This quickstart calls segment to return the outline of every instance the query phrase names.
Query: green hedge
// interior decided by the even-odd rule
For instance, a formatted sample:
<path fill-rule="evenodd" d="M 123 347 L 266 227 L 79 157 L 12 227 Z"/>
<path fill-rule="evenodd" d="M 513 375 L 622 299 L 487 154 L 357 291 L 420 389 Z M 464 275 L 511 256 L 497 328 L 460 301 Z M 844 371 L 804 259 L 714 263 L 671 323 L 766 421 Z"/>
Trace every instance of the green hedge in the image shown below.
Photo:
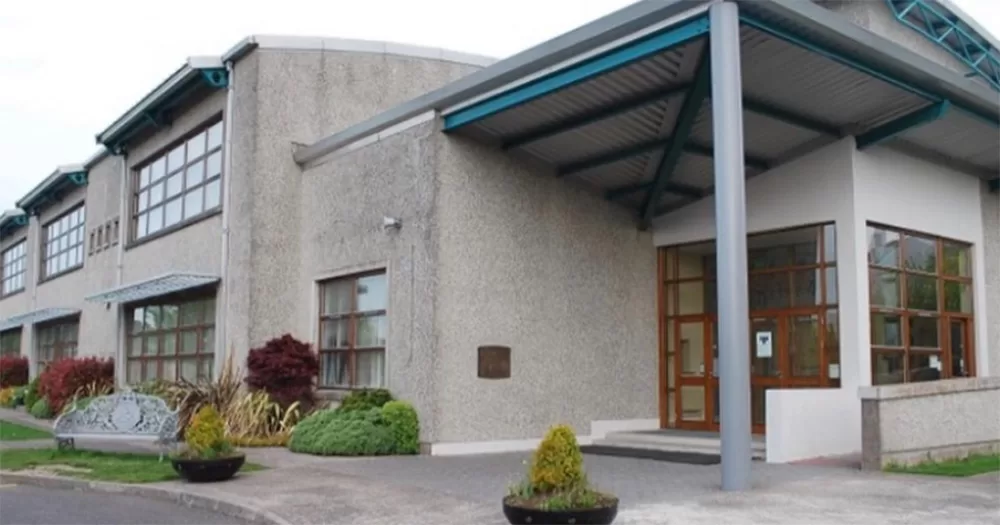
<path fill-rule="evenodd" d="M 39 378 L 37 377 L 28 383 L 28 387 L 25 393 L 24 402 L 25 408 L 30 412 L 40 398 L 39 393 Z"/>
<path fill-rule="evenodd" d="M 296 425 L 289 442 L 289 449 L 296 452 L 320 455 L 359 456 L 404 454 L 415 454 L 419 452 L 419 424 L 416 412 L 410 404 L 402 401 L 390 401 L 380 408 L 357 408 L 349 410 L 325 410 L 314 413 Z"/>
<path fill-rule="evenodd" d="M 41 419 L 49 419 L 53 417 L 53 415 L 47 399 L 41 398 L 36 401 L 31 407 L 30 414 L 36 418 Z"/>

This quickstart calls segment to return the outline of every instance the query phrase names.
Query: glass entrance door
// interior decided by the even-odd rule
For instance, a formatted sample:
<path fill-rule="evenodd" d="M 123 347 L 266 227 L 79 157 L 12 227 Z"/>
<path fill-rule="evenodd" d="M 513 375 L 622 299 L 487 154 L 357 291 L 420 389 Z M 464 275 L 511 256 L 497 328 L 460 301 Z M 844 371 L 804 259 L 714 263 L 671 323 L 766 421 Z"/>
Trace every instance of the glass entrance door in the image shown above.
<path fill-rule="evenodd" d="M 709 428 L 710 414 L 709 386 L 710 363 L 708 359 L 709 340 L 708 323 L 703 319 L 692 321 L 680 321 L 677 325 L 677 354 L 675 358 L 679 375 L 677 382 L 679 386 L 677 403 L 678 427 L 682 428 L 702 430 Z"/>

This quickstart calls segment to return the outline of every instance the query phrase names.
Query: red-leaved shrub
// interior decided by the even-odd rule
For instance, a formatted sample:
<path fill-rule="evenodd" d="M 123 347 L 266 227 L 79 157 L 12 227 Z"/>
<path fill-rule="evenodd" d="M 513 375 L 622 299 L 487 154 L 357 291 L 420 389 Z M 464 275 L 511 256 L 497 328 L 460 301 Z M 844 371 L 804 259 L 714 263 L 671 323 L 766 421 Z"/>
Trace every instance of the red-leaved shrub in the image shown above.
<path fill-rule="evenodd" d="M 7 355 L 0 358 L 0 388 L 4 388 L 22 386 L 28 384 L 29 370 L 29 365 L 27 357 Z"/>
<path fill-rule="evenodd" d="M 50 364 L 40 376 L 39 381 L 39 394 L 48 400 L 50 408 L 54 414 L 60 413 L 65 404 L 71 401 L 79 389 L 86 387 L 101 387 L 114 388 L 114 363 L 111 358 L 101 359 L 94 357 L 64 358 Z"/>
<path fill-rule="evenodd" d="M 251 389 L 266 391 L 272 399 L 283 407 L 287 407 L 298 400 L 303 412 L 307 411 L 317 402 L 313 386 L 314 378 L 319 374 L 319 359 L 309 344 L 298 340 L 289 334 L 267 341 L 263 347 L 250 350 L 247 360 L 248 376 L 246 382 Z"/>

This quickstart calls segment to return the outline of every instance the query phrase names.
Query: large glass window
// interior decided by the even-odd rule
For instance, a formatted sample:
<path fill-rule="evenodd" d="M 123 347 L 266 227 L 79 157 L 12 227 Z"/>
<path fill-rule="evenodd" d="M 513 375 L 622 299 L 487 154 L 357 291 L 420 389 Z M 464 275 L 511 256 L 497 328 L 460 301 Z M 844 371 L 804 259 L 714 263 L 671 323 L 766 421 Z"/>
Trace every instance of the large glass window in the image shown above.
<path fill-rule="evenodd" d="M 59 321 L 39 326 L 36 335 L 38 339 L 37 345 L 38 371 L 45 370 L 49 364 L 62 358 L 75 357 L 77 353 L 78 342 L 79 320 L 75 319 Z"/>
<path fill-rule="evenodd" d="M 326 281 L 320 284 L 321 294 L 319 343 L 321 365 L 319 386 L 325 388 L 364 388 L 385 386 L 385 355 L 387 320 L 386 316 L 387 284 L 385 272 L 375 273 Z"/>
<path fill-rule="evenodd" d="M 133 239 L 138 240 L 179 224 L 195 220 L 218 209 L 221 204 L 221 187 L 223 124 L 220 120 L 201 130 L 189 138 L 175 145 L 162 155 L 148 162 L 135 173 L 134 180 L 132 227 Z"/>
<path fill-rule="evenodd" d="M 0 296 L 8 295 L 25 289 L 26 255 L 27 244 L 26 240 L 22 240 L 2 252 L 0 256 Z"/>
<path fill-rule="evenodd" d="M 0 356 L 14 355 L 15 356 L 20 354 L 21 350 L 21 336 L 22 328 L 18 328 L 0 332 Z"/>
<path fill-rule="evenodd" d="M 42 274 L 45 279 L 70 271 L 83 266 L 84 258 L 85 218 L 85 206 L 81 205 L 50 222 L 44 227 L 42 247 Z"/>
<path fill-rule="evenodd" d="M 871 224 L 867 229 L 872 366 L 872 380 L 875 385 L 939 379 L 973 374 L 972 324 L 973 318 L 971 259 L 971 246 L 931 236 Z"/>
<path fill-rule="evenodd" d="M 131 384 L 157 379 L 176 381 L 183 379 L 193 382 L 212 379 L 215 348 L 215 297 L 199 297 L 168 301 L 135 307 L 130 310 L 132 320 L 128 329 L 126 381 Z"/>

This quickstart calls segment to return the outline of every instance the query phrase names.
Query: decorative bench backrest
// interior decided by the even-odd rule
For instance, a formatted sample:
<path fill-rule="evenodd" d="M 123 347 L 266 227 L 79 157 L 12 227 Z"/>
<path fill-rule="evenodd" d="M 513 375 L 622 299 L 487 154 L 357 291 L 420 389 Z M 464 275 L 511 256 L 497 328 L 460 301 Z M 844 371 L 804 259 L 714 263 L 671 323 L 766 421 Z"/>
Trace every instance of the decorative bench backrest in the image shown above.
<path fill-rule="evenodd" d="M 178 412 L 170 410 L 165 401 L 159 397 L 136 393 L 129 390 L 110 395 L 96 397 L 85 407 L 81 409 L 75 406 L 56 420 L 53 431 L 57 438 L 61 436 L 98 435 L 132 437 L 156 437 L 159 441 L 170 442 L 175 440 L 178 429 Z"/>

